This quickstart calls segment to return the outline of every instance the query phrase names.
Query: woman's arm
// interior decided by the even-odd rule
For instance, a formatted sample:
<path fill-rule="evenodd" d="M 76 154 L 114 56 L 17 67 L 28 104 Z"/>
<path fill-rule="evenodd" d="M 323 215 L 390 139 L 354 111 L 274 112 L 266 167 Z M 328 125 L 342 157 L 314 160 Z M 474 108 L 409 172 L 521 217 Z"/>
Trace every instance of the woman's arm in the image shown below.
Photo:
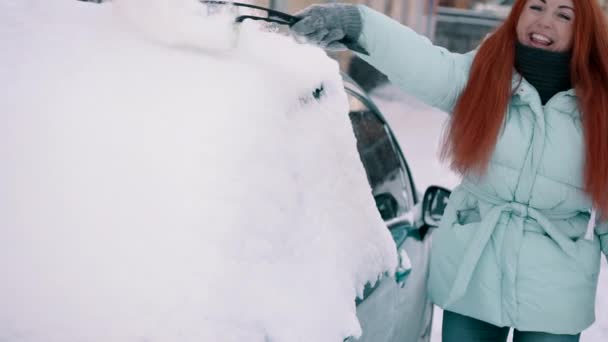
<path fill-rule="evenodd" d="M 443 48 L 435 46 L 425 37 L 392 19 L 363 5 L 358 5 L 362 21 L 362 30 L 357 43 L 367 51 L 369 55 L 357 54 L 364 60 L 388 76 L 389 80 L 408 93 L 429 104 L 450 113 L 466 84 L 474 53 L 460 54 L 450 52 Z"/>

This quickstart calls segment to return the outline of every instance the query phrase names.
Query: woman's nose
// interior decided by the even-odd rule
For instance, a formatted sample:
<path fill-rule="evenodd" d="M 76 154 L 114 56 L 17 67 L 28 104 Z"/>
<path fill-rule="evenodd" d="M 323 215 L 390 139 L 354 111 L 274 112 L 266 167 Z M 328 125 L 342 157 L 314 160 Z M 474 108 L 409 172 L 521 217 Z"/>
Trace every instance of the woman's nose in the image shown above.
<path fill-rule="evenodd" d="M 553 20 L 552 15 L 547 11 L 541 15 L 538 20 L 539 25 L 543 27 L 544 28 L 549 28 L 552 26 Z"/>

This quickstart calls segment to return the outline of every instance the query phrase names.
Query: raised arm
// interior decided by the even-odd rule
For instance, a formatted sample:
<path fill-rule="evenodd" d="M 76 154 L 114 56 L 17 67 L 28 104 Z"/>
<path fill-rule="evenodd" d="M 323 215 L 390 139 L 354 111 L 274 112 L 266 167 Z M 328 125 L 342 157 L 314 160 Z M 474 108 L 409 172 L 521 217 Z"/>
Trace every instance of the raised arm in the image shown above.
<path fill-rule="evenodd" d="M 468 80 L 468 74 L 474 53 L 464 54 L 451 53 L 447 49 L 433 45 L 428 38 L 417 33 L 411 29 L 384 15 L 365 6 L 357 6 L 361 15 L 362 29 L 357 42 L 370 55 L 357 54 L 363 59 L 382 72 L 395 84 L 408 93 L 428 104 L 450 112 Z"/>
<path fill-rule="evenodd" d="M 348 47 L 373 66 L 388 76 L 392 82 L 410 94 L 431 105 L 450 112 L 466 84 L 473 53 L 463 54 L 452 53 L 443 48 L 435 46 L 425 37 L 392 19 L 363 5 L 336 4 L 312 5 L 296 15 L 300 18 L 299 22 L 292 26 L 292 31 L 298 36 L 329 50 L 339 50 Z"/>

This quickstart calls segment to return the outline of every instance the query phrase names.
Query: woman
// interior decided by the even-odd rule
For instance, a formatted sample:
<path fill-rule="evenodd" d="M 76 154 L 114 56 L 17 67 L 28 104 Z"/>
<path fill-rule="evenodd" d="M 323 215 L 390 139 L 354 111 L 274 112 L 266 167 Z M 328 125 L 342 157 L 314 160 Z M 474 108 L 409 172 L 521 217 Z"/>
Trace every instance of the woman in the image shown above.
<path fill-rule="evenodd" d="M 505 341 L 510 328 L 514 328 L 514 341 L 578 341 L 581 331 L 592 325 L 601 251 L 608 253 L 608 227 L 596 224 L 595 212 L 608 212 L 608 28 L 596 0 L 517 0 L 505 22 L 474 51 L 467 54 L 456 54 L 435 46 L 408 28 L 366 7 L 342 4 L 312 6 L 297 15 L 302 19 L 291 28 L 294 33 L 329 49 L 349 48 L 364 52 L 359 55 L 388 76 L 390 80 L 409 93 L 452 114 L 442 153 L 463 176 L 462 184 L 454 189 L 439 229 L 434 232 L 429 285 L 430 295 L 434 303 L 444 308 L 443 341 Z"/>

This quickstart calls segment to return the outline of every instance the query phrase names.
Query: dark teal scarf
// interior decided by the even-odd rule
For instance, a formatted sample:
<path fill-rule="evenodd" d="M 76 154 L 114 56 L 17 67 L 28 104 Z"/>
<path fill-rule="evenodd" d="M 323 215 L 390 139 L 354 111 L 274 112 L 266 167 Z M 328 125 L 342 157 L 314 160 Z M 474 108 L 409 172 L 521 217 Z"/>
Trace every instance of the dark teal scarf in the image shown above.
<path fill-rule="evenodd" d="M 517 42 L 515 53 L 515 69 L 538 91 L 543 105 L 554 95 L 559 92 L 571 89 L 570 70 L 571 52 L 555 52 L 527 46 Z"/>

